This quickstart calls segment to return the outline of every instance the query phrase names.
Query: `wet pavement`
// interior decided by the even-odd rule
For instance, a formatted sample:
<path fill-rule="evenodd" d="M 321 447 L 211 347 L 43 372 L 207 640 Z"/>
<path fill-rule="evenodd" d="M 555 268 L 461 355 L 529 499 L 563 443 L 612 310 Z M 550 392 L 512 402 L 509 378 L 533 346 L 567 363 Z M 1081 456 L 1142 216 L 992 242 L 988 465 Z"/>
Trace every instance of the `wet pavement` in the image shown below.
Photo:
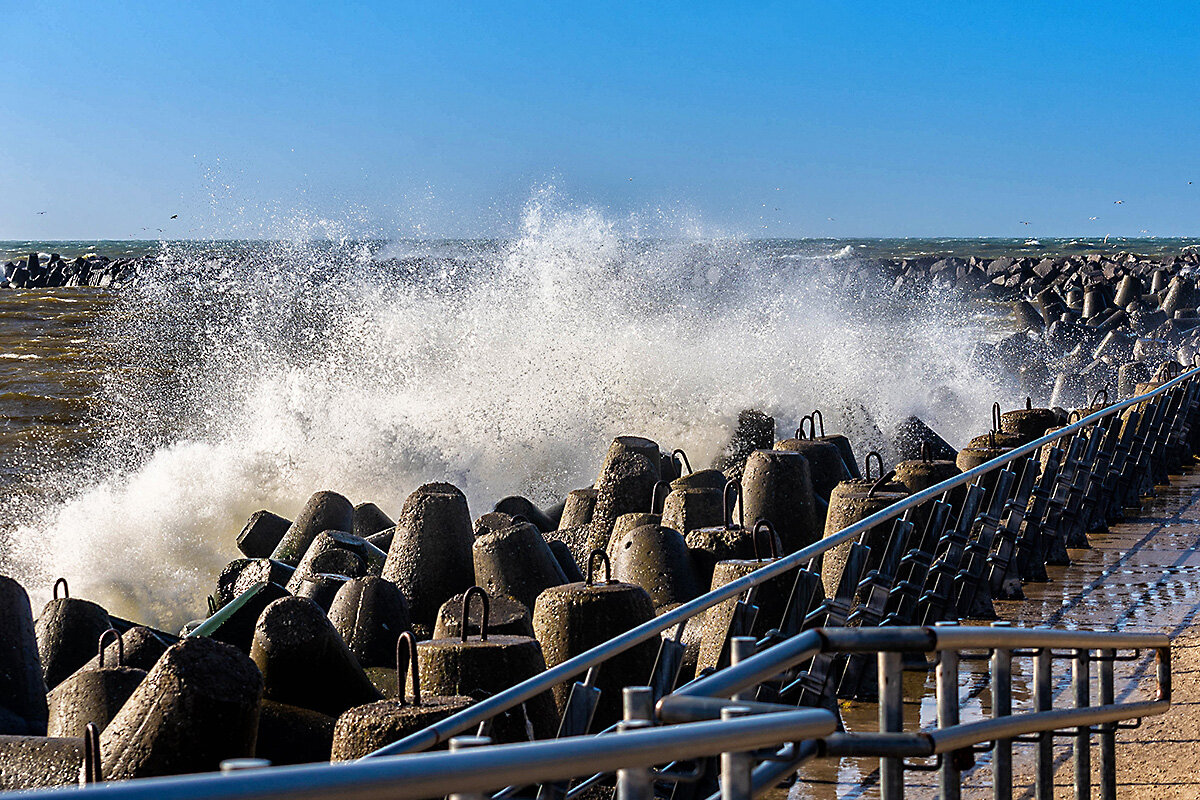
<path fill-rule="evenodd" d="M 1025 600 L 995 602 L 998 618 L 1022 627 L 1045 625 L 1061 629 L 1117 630 L 1165 632 L 1175 637 L 1193 624 L 1200 610 L 1200 471 L 1193 467 L 1145 502 L 1138 515 L 1090 537 L 1091 549 L 1070 551 L 1072 562 L 1068 567 L 1047 567 L 1050 582 L 1024 584 Z M 788 799 L 879 798 L 878 759 L 846 758 L 813 762 L 800 771 L 801 780 L 787 792 Z M 981 652 L 978 659 L 963 658 L 960 675 L 961 719 L 965 722 L 990 716 L 991 708 L 987 654 Z M 908 671 L 905 676 L 905 730 L 931 729 L 937 725 L 932 669 Z M 1116 664 L 1116 701 L 1148 699 L 1155 686 L 1152 655 Z M 1032 798 L 1034 744 L 1015 743 L 1014 748 L 1014 797 Z M 1013 705 L 1015 714 L 1032 705 L 1032 659 L 1016 657 L 1013 662 Z M 991 797 L 990 753 L 979 754 L 976 767 L 964 774 L 964 797 Z M 848 730 L 877 731 L 878 708 L 874 703 L 843 704 L 843 718 Z M 937 772 L 906 772 L 906 798 L 936 798 Z M 1070 707 L 1070 661 L 1054 661 L 1055 707 Z M 1060 739 L 1054 750 L 1057 766 L 1071 760 L 1070 739 Z M 1098 739 L 1093 736 L 1093 772 L 1098 764 Z M 1097 697 L 1094 667 L 1092 697 Z M 1118 745 L 1118 766 L 1123 755 Z M 774 798 L 783 800 L 783 789 Z"/>

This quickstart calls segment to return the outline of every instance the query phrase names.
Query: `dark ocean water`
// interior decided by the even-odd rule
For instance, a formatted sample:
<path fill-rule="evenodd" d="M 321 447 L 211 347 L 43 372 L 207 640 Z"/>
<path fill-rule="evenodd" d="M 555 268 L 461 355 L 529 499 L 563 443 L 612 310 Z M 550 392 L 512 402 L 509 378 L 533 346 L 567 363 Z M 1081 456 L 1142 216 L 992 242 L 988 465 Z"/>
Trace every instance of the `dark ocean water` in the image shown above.
<path fill-rule="evenodd" d="M 915 257 L 929 255 L 992 258 L 1000 256 L 1053 256 L 1096 253 L 1111 254 L 1126 252 L 1150 256 L 1171 256 L 1187 249 L 1200 249 L 1200 237 L 1136 238 L 1119 237 L 1019 239 L 1015 238 L 906 238 L 744 240 L 753 246 L 792 255 L 826 256 L 836 254 L 866 259 Z M 162 240 L 32 241 L 0 240 L 0 261 L 23 258 L 33 250 L 70 257 L 92 252 L 114 258 L 146 256 L 184 252 L 261 252 L 277 247 L 279 243 L 268 241 L 174 241 Z M 451 251 L 496 245 L 500 240 L 394 240 L 366 240 L 359 242 L 342 242 L 337 245 L 379 253 L 397 249 L 419 251 Z"/>

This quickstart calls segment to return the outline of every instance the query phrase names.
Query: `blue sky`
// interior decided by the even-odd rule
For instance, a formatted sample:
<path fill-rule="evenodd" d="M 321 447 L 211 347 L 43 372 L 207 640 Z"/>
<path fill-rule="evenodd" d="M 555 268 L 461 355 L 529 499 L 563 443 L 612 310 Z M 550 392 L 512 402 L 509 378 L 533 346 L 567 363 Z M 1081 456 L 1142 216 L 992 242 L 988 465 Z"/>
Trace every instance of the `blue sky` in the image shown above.
<path fill-rule="evenodd" d="M 348 234 L 457 236 L 511 234 L 529 197 L 548 184 L 567 202 L 595 206 L 613 219 L 688 219 L 707 232 L 756 236 L 858 236 L 1195 235 L 1200 221 L 1200 60 L 1194 53 L 1200 10 L 1186 3 L 551 3 L 259 2 L 49 3 L 0 0 L 4 53 L 0 65 L 0 238 L 125 238 L 271 235 L 326 219 Z"/>

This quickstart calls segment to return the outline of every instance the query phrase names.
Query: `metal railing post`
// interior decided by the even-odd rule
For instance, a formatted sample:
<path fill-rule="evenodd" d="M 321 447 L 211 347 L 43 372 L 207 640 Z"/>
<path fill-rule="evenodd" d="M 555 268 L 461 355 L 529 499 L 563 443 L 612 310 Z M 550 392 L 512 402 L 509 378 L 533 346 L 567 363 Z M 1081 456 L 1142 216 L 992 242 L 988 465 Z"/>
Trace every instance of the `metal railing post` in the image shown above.
<path fill-rule="evenodd" d="M 1035 779 L 1035 800 L 1053 800 L 1054 775 L 1053 754 L 1053 731 L 1046 731 L 1039 734 Z M 1052 706 L 1052 656 L 1051 647 L 1037 648 L 1034 660 L 1034 698 L 1036 711 L 1049 711 Z"/>
<path fill-rule="evenodd" d="M 880 651 L 878 657 L 879 731 L 885 733 L 901 732 L 903 728 L 902 653 L 893 651 Z M 904 788 L 903 758 L 885 756 L 880 759 L 880 783 L 882 800 L 904 800 Z"/>
<path fill-rule="evenodd" d="M 938 725 L 939 729 L 955 726 L 959 723 L 960 702 L 958 680 L 959 676 L 959 653 L 955 650 L 940 650 L 936 670 L 936 694 Z M 961 793 L 961 774 L 954 753 L 945 753 L 939 771 L 939 796 L 944 800 L 959 800 Z M 938 623 L 939 626 L 954 623 Z"/>
<path fill-rule="evenodd" d="M 726 751 L 720 755 L 720 800 L 753 800 L 752 779 L 753 760 L 750 753 Z M 749 714 L 750 710 L 744 707 L 735 706 L 723 708 L 721 712 L 721 719 L 725 721 Z"/>
<path fill-rule="evenodd" d="M 486 746 L 492 744 L 492 738 L 485 736 L 460 736 L 449 740 L 449 751 L 457 752 L 474 747 Z M 452 793 L 447 796 L 447 800 L 485 800 L 485 794 L 477 792 L 468 793 Z"/>
<path fill-rule="evenodd" d="M 1116 723 L 1105 723 L 1100 728 L 1100 766 L 1101 796 L 1102 800 L 1116 800 Z M 1114 672 L 1114 660 L 1116 651 L 1111 649 L 1098 650 L 1099 699 L 1100 705 L 1112 705 L 1115 701 Z"/>
<path fill-rule="evenodd" d="M 756 651 L 756 638 L 748 636 L 731 637 L 730 644 L 730 665 L 735 665 L 754 655 Z M 757 686 L 752 686 L 733 694 L 732 699 L 736 701 L 753 701 L 757 693 Z"/>
<path fill-rule="evenodd" d="M 623 691 L 623 708 L 624 720 L 618 723 L 618 733 L 623 733 L 653 726 L 653 691 L 651 687 L 625 687 Z M 627 767 L 616 770 L 617 800 L 654 800 L 653 772 L 649 767 Z"/>
<path fill-rule="evenodd" d="M 1074 788 L 1076 800 L 1090 800 L 1091 791 L 1090 726 L 1080 725 L 1075 736 L 1073 757 L 1074 767 Z M 1086 708 L 1090 706 L 1090 654 L 1088 649 L 1076 649 L 1072 664 L 1072 679 L 1075 708 Z"/>
<path fill-rule="evenodd" d="M 998 718 L 1010 716 L 1012 712 L 1012 688 L 1011 684 L 1012 654 L 1009 648 L 995 648 L 992 653 L 991 670 L 992 716 Z M 1012 800 L 1012 741 L 1008 739 L 999 739 L 993 743 L 993 800 Z M 994 622 L 992 627 L 1010 627 L 1010 622 Z"/>

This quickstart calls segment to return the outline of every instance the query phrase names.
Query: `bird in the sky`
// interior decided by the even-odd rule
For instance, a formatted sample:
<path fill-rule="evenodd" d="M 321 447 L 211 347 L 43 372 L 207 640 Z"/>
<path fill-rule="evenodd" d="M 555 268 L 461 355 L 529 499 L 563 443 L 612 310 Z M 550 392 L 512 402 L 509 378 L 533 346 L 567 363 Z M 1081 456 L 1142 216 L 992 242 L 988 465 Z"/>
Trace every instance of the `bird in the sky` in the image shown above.
<path fill-rule="evenodd" d="M 827 220 L 831 221 L 835 221 L 835 218 L 831 217 L 828 217 Z"/>
<path fill-rule="evenodd" d="M 38 215 L 43 215 L 47 213 L 46 211 L 40 211 L 35 213 Z"/>
<path fill-rule="evenodd" d="M 1095 220 L 1098 218 L 1095 216 L 1091 216 L 1093 217 L 1089 217 L 1089 220 Z"/>
<path fill-rule="evenodd" d="M 1123 204 L 1123 200 L 1116 200 L 1118 201 L 1114 201 L 1114 204 Z"/>
<path fill-rule="evenodd" d="M 170 219 L 176 219 L 178 218 L 178 214 L 175 214 L 171 215 Z"/>
<path fill-rule="evenodd" d="M 1028 221 L 1020 221 L 1020 224 L 1026 225 L 1030 225 L 1032 223 Z"/>

